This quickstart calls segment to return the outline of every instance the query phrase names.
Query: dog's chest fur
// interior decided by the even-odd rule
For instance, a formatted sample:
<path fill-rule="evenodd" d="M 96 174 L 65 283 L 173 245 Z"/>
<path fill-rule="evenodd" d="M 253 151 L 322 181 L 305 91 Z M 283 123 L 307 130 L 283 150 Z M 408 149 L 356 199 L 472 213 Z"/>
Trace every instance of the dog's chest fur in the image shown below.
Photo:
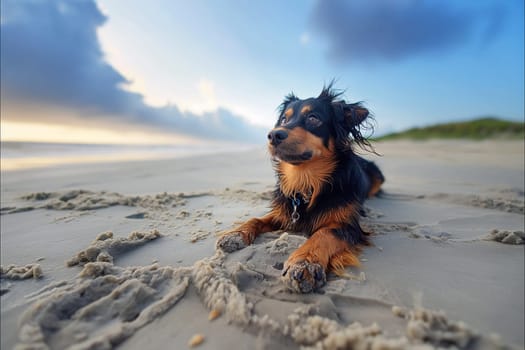
<path fill-rule="evenodd" d="M 329 219 L 330 213 L 336 211 L 340 205 L 330 200 L 331 197 L 337 200 L 332 183 L 332 176 L 336 166 L 335 162 L 331 162 L 322 161 L 308 167 L 292 165 L 287 163 L 280 164 L 277 168 L 278 180 L 274 194 L 273 209 L 280 214 L 282 226 L 281 229 L 300 232 L 309 236 L 325 221 Z M 298 220 L 293 220 L 295 215 Z"/>
<path fill-rule="evenodd" d="M 281 191 L 286 197 L 293 198 L 299 194 L 310 203 L 308 204 L 313 204 L 325 185 L 331 183 L 331 177 L 336 167 L 337 163 L 331 158 L 315 160 L 307 164 L 293 165 L 285 162 L 279 163 L 276 168 L 279 179 L 279 186 Z"/>

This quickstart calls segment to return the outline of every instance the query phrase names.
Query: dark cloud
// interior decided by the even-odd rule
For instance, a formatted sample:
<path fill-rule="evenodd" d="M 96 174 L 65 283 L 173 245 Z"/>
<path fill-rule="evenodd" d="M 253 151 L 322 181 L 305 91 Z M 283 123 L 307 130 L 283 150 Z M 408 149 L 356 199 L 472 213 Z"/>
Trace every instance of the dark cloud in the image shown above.
<path fill-rule="evenodd" d="M 442 52 L 459 47 L 479 36 L 490 38 L 498 32 L 503 22 L 506 11 L 500 6 L 502 2 L 487 3 L 482 1 L 470 3 L 470 7 L 464 7 L 465 2 L 401 0 L 397 1 L 387 0 L 360 0 L 346 1 L 342 0 L 324 1 L 318 0 L 312 12 L 311 23 L 315 31 L 329 39 L 329 57 L 339 62 L 354 61 L 385 60 L 399 60 L 421 53 L 434 52 Z"/>
<path fill-rule="evenodd" d="M 175 106 L 156 108 L 144 104 L 142 95 L 124 90 L 121 86 L 127 83 L 126 79 L 105 61 L 96 31 L 107 20 L 93 0 L 66 1 L 48 0 L 31 1 L 15 0 L 1 0 L 1 81 L 2 101 L 10 104 L 13 100 L 18 104 L 27 103 L 71 108 L 86 118 L 98 118 L 111 116 L 113 121 L 157 127 L 165 131 L 170 131 L 202 137 L 240 141 L 253 141 L 265 134 L 226 109 L 219 109 L 215 112 L 197 116 L 190 113 L 182 112 Z"/>

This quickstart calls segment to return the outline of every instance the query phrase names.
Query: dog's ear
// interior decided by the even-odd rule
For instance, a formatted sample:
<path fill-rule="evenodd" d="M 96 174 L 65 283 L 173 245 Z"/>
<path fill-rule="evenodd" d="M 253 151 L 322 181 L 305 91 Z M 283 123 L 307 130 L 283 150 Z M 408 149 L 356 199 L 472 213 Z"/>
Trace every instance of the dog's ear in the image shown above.
<path fill-rule="evenodd" d="M 356 125 L 360 125 L 369 115 L 369 110 L 363 107 L 358 104 L 352 104 L 354 105 L 350 105 L 350 107 L 348 111 L 348 114 L 347 119 L 351 125 L 355 126 Z"/>
<path fill-rule="evenodd" d="M 332 103 L 336 119 L 336 124 L 335 128 L 336 132 L 336 139 L 337 143 L 344 145 L 349 141 L 349 134 L 352 135 L 352 140 L 364 149 L 368 147 L 373 150 L 368 140 L 361 133 L 361 128 L 373 130 L 373 127 L 367 123 L 363 123 L 368 119 L 370 112 L 359 103 L 346 104 L 344 101 L 337 101 Z"/>
<path fill-rule="evenodd" d="M 338 122 L 342 125 L 344 129 L 348 132 L 360 125 L 369 115 L 369 111 L 365 108 L 359 103 L 348 104 L 342 101 L 337 102 L 333 102 L 334 111 Z"/>

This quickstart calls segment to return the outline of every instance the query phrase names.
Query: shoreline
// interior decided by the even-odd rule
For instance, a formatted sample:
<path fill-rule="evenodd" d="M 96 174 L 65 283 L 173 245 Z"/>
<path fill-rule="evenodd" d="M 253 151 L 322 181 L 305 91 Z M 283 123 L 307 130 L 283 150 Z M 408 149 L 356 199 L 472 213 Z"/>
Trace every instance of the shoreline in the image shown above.
<path fill-rule="evenodd" d="M 220 143 L 216 145 L 198 144 L 193 145 L 189 144 L 157 144 L 83 144 L 61 143 L 21 142 L 2 142 L 2 161 L 0 167 L 2 172 L 22 170 L 29 170 L 43 168 L 50 168 L 58 166 L 67 166 L 78 165 L 82 166 L 109 163 L 134 162 L 152 160 L 170 160 L 218 154 L 244 152 L 258 148 L 254 145 Z"/>

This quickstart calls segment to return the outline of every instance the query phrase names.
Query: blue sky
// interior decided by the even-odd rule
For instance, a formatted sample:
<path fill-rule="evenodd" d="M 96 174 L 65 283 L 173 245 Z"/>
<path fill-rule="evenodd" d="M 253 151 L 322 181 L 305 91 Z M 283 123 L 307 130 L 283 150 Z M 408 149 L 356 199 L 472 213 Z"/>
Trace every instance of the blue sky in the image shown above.
<path fill-rule="evenodd" d="M 111 139 L 121 142 L 187 142 L 193 139 L 214 139 L 258 143 L 276 120 L 276 109 L 285 94 L 291 91 L 303 98 L 317 95 L 324 84 L 335 78 L 337 88 L 344 89 L 348 101 L 364 101 L 375 117 L 377 134 L 411 127 L 491 115 L 514 120 L 524 120 L 524 8 L 521 0 L 436 1 L 395 0 L 313 1 L 262 1 L 160 0 L 52 1 L 6 0 L 1 3 L 1 35 L 2 139 L 38 138 L 45 134 L 60 141 L 65 134 L 83 141 L 106 142 Z"/>

